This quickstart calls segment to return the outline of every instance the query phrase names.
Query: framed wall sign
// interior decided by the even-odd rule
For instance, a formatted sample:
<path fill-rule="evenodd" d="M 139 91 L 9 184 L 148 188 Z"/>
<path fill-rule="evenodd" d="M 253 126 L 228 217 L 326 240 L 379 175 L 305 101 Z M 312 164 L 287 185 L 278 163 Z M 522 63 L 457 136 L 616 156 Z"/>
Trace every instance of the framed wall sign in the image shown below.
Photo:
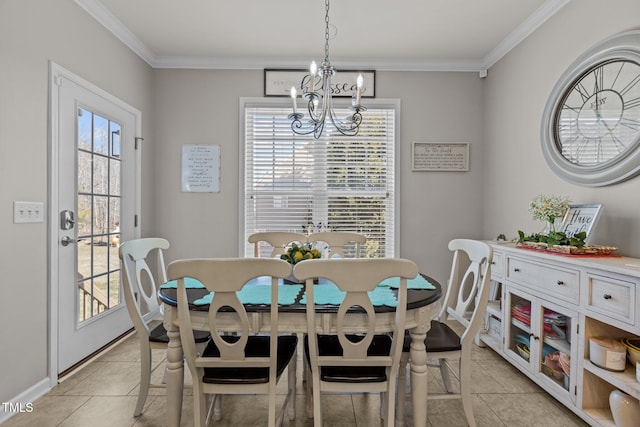
<path fill-rule="evenodd" d="M 300 94 L 303 87 L 309 85 L 309 70 L 264 69 L 264 96 L 290 97 L 290 88 L 294 85 Z M 375 97 L 375 71 L 337 70 L 335 74 L 332 78 L 332 97 L 345 97 L 350 98 L 356 89 L 356 80 L 358 75 L 362 73 L 364 80 L 364 85 L 361 96 L 371 98 Z"/>
<path fill-rule="evenodd" d="M 182 145 L 181 167 L 181 173 L 182 183 L 181 187 L 183 192 L 219 192 L 220 188 L 220 145 Z"/>
<path fill-rule="evenodd" d="M 415 142 L 414 141 L 412 149 L 412 171 L 469 171 L 469 143 L 462 142 L 456 143 Z"/>
<path fill-rule="evenodd" d="M 591 233 L 591 232 L 596 223 L 601 211 L 602 205 L 600 204 L 571 204 L 563 220 L 560 231 L 564 232 L 569 237 L 570 237 L 577 233 L 584 231 L 587 235 L 585 242 L 588 245 Z"/>

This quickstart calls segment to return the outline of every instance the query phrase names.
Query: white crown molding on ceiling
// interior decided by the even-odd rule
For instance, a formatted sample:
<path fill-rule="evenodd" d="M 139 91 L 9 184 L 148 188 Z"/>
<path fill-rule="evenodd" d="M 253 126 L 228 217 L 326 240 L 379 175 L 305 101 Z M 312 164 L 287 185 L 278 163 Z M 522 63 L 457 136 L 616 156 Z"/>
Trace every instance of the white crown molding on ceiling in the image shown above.
<path fill-rule="evenodd" d="M 266 67 L 264 58 L 211 57 L 205 58 L 181 56 L 160 56 L 155 54 L 106 8 L 100 0 L 75 0 L 75 2 L 153 68 L 208 69 L 252 69 L 275 68 L 298 68 L 303 60 L 288 58 L 270 58 Z M 481 76 L 485 76 L 487 70 L 527 37 L 571 0 L 548 0 L 517 27 L 488 54 L 482 60 L 395 60 L 375 59 L 353 61 L 337 59 L 333 61 L 336 65 L 355 69 L 364 68 L 372 68 L 383 71 L 452 71 L 479 72 Z"/>

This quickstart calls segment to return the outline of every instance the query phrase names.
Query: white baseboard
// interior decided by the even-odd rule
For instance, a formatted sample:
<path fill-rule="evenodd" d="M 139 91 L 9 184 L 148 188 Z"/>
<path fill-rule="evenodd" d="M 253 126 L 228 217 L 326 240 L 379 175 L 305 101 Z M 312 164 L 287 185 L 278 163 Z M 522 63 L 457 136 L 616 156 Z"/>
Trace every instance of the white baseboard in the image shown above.
<path fill-rule="evenodd" d="M 32 406 L 33 402 L 51 390 L 50 379 L 47 377 L 35 384 L 31 387 L 7 402 L 3 402 L 0 406 L 0 425 L 13 416 L 19 413 L 19 410 L 12 410 L 12 408 L 20 408 L 24 411 L 32 410 Z"/>

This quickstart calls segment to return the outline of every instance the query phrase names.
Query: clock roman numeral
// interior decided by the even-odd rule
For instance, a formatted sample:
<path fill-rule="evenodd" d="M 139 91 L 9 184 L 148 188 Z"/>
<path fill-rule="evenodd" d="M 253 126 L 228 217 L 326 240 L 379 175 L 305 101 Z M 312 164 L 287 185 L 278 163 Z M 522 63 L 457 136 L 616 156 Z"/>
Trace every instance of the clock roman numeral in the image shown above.
<path fill-rule="evenodd" d="M 583 102 L 584 102 L 591 96 L 589 92 L 583 84 L 581 80 L 580 82 L 579 82 L 575 85 L 574 90 L 579 93 L 581 97 Z"/>
<path fill-rule="evenodd" d="M 624 108 L 627 109 L 635 108 L 639 106 L 640 106 L 640 97 L 637 97 L 637 98 L 629 100 L 629 101 L 624 100 Z"/>
<path fill-rule="evenodd" d="M 636 77 L 630 82 L 621 90 L 619 92 L 621 96 L 623 96 L 630 90 L 639 82 L 640 82 L 640 75 L 636 75 Z"/>
<path fill-rule="evenodd" d="M 604 85 L 604 75 L 603 68 L 604 67 L 600 66 L 593 70 L 594 76 L 594 89 L 593 93 L 599 92 L 599 91 L 603 89 Z"/>
<path fill-rule="evenodd" d="M 565 104 L 562 107 L 563 110 L 569 110 L 574 112 L 578 115 L 581 109 L 581 105 L 576 107 Z"/>
<path fill-rule="evenodd" d="M 622 117 L 619 122 L 619 124 L 626 127 L 636 131 L 640 131 L 640 120 L 632 119 L 626 117 Z"/>

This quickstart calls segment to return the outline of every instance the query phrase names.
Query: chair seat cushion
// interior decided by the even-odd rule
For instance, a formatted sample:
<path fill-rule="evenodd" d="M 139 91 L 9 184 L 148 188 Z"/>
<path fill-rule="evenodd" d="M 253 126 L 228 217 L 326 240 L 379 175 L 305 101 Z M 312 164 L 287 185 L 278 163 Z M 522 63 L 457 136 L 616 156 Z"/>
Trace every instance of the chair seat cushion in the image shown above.
<path fill-rule="evenodd" d="M 431 322 L 431 327 L 426 336 L 425 343 L 427 353 L 432 353 L 452 351 L 457 351 L 461 350 L 461 340 L 457 333 L 446 324 L 433 319 Z M 403 347 L 403 352 L 409 352 L 411 340 L 409 333 L 405 332 Z"/>
<path fill-rule="evenodd" d="M 322 381 L 329 382 L 363 383 L 380 382 L 387 381 L 386 367 L 382 366 L 325 366 L 320 368 L 320 377 Z M 343 352 L 337 335 L 318 335 L 318 351 L 320 356 L 341 356 Z M 388 356 L 390 352 L 392 340 L 390 336 L 386 335 L 375 335 L 367 352 L 368 356 Z M 304 344 L 305 353 L 309 367 L 311 366 L 309 352 L 308 335 L 305 335 Z M 356 342 L 362 337 L 354 335 L 346 336 L 352 341 Z"/>
<path fill-rule="evenodd" d="M 263 367 L 250 367 L 251 361 L 247 360 L 247 367 L 219 368 L 204 368 L 203 383 L 228 384 L 252 384 L 267 383 L 269 380 L 269 368 Z M 297 344 L 297 336 L 293 335 L 283 335 L 278 337 L 277 369 L 276 377 L 279 378 L 295 353 Z M 247 358 L 256 357 L 268 357 L 270 353 L 270 336 L 253 335 L 248 337 L 247 343 L 245 347 L 245 355 Z M 203 357 L 220 357 L 220 352 L 212 339 L 208 344 L 203 353 Z M 226 335 L 221 338 L 230 343 L 237 342 L 240 338 L 237 336 Z"/>
<path fill-rule="evenodd" d="M 169 343 L 169 338 L 167 332 L 162 323 L 161 323 L 150 331 L 149 341 L 153 342 L 164 343 Z M 195 340 L 198 343 L 206 342 L 209 340 L 210 336 L 209 332 L 205 331 L 193 331 Z"/>

